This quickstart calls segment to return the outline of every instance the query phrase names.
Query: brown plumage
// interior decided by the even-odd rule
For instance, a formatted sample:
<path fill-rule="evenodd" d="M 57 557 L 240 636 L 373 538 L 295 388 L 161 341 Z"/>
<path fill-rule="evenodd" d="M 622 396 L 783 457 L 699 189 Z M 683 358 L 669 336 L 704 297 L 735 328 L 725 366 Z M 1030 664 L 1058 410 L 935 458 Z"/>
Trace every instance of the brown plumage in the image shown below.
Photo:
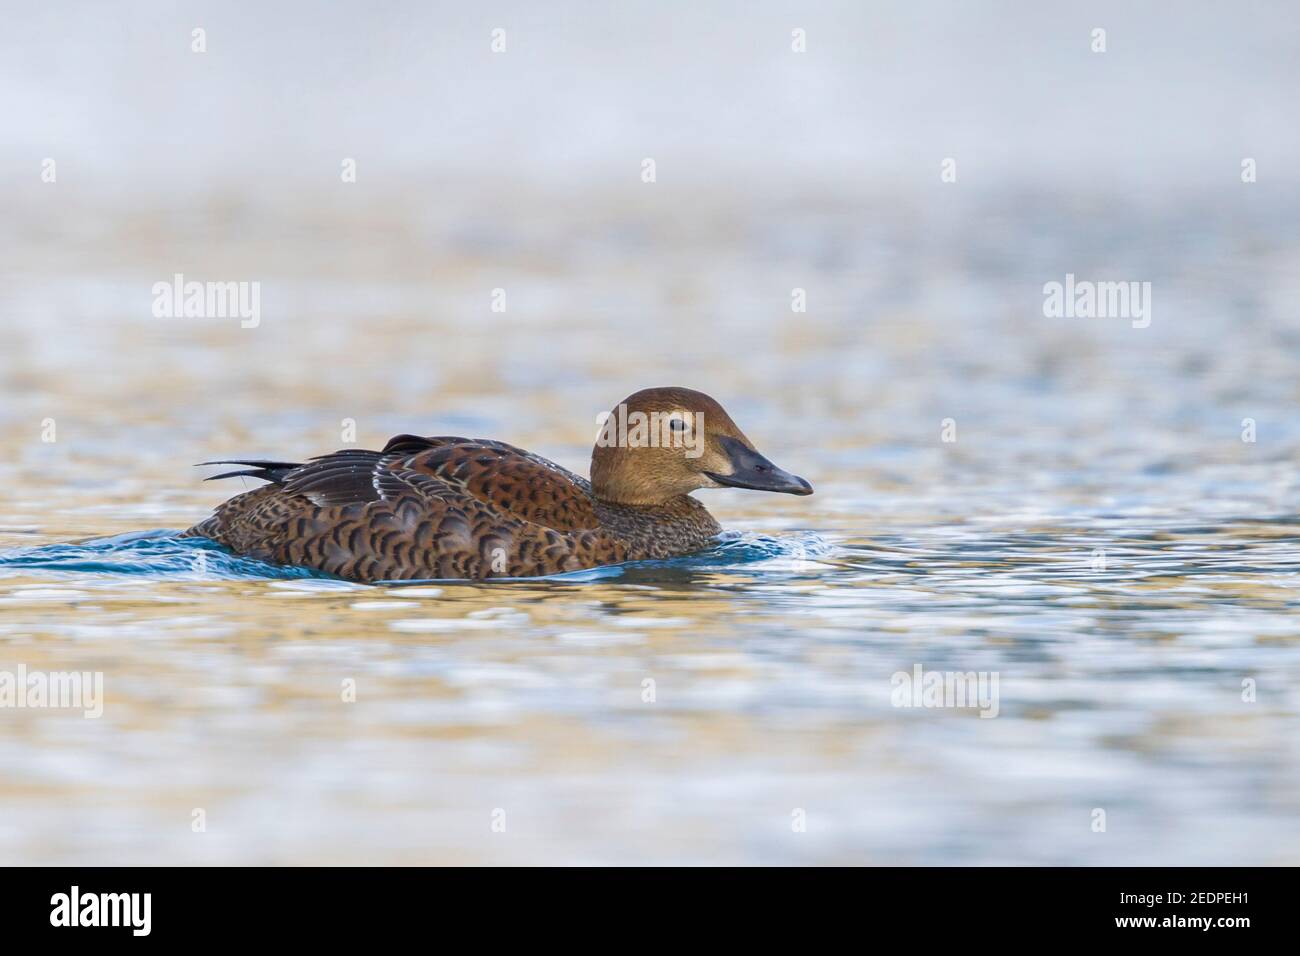
<path fill-rule="evenodd" d="M 701 549 L 721 530 L 710 514 L 688 492 L 703 487 L 731 486 L 810 495 L 808 482 L 783 472 L 761 457 L 714 399 L 686 388 L 660 388 L 640 391 L 616 406 L 593 451 L 591 482 L 545 459 L 502 442 L 454 437 L 396 436 L 380 451 L 347 449 L 299 463 L 266 461 L 230 461 L 249 468 L 213 477 L 247 475 L 268 480 L 267 485 L 233 497 L 183 535 L 208 537 L 238 553 L 277 564 L 309 567 L 355 581 L 539 576 L 635 560 L 664 558 Z M 656 423 L 638 431 L 639 421 Z"/>

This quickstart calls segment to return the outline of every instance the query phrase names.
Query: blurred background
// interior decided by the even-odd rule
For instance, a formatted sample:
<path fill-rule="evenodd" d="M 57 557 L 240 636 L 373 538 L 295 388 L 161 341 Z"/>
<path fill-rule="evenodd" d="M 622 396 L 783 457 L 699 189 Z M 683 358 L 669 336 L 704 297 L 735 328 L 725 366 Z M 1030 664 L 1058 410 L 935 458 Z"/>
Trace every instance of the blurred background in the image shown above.
<path fill-rule="evenodd" d="M 38 7 L 0 0 L 0 544 L 7 549 L 193 523 L 238 486 L 202 485 L 191 463 L 229 455 L 295 459 L 343 447 L 348 421 L 364 448 L 400 432 L 501 437 L 585 473 L 597 414 L 639 387 L 674 384 L 709 391 L 774 461 L 814 482 L 811 500 L 722 492 L 702 496 L 726 526 L 753 536 L 759 555 L 574 585 L 383 591 L 305 582 L 66 568 L 0 565 L 0 666 L 103 669 L 110 699 L 103 719 L 0 710 L 0 855 L 8 862 L 582 862 L 1295 863 L 1300 849 L 1295 464 L 1300 432 L 1299 11 L 1278 3 L 581 3 L 68 3 Z M 889 675 L 917 663 L 1002 673 L 1002 716 L 983 721 L 889 707 Z M 1043 285 L 1066 277 L 1152 283 L 1152 323 L 1044 316 Z M 155 318 L 152 287 L 180 272 L 187 280 L 260 282 L 261 324 L 242 329 L 238 318 Z M 490 810 L 517 808 L 509 836 L 489 832 Z M 351 675 L 365 690 L 341 707 L 338 683 Z M 1108 834 L 1089 829 L 1095 807 L 1112 808 Z M 192 808 L 210 808 L 208 832 L 191 832 Z M 791 834 L 791 808 L 808 810 L 808 832 Z M 645 676 L 659 678 L 659 702 L 640 700 Z"/>

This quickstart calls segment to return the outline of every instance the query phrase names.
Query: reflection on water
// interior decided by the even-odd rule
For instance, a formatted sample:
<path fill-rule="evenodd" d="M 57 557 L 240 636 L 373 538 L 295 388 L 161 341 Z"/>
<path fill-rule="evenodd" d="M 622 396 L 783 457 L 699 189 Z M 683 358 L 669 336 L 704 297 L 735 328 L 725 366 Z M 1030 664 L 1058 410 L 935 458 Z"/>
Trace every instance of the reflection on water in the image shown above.
<path fill-rule="evenodd" d="M 1103 518 L 1025 531 L 984 523 L 946 531 L 886 526 L 873 537 L 735 536 L 705 556 L 533 582 L 376 586 L 291 576 L 213 551 L 202 575 L 191 561 L 203 545 L 169 538 L 26 550 L 0 562 L 5 661 L 36 668 L 104 670 L 108 708 L 98 722 L 58 712 L 11 711 L 5 738 L 5 835 L 13 859 L 526 861 L 562 853 L 577 860 L 1106 861 L 1294 859 L 1297 804 L 1297 522 L 1244 520 L 1188 528 L 1167 520 L 1131 530 Z M 918 663 L 931 669 L 998 672 L 1002 692 L 997 720 L 965 712 L 892 707 L 891 676 Z M 189 833 L 190 808 L 207 810 L 208 831 Z M 1090 832 L 1093 808 L 1107 809 L 1107 834 Z M 1242 679 L 1257 679 L 1257 702 L 1242 702 Z M 490 831 L 494 809 L 506 809 L 507 834 Z M 793 810 L 807 811 L 808 832 L 791 832 Z M 355 681 L 356 702 L 342 702 L 343 681 Z"/>
<path fill-rule="evenodd" d="M 1110 211 L 1106 220 L 1038 200 L 913 211 L 883 202 L 728 204 L 710 195 L 690 207 L 518 200 L 496 219 L 466 198 L 308 211 L 215 208 L 181 221 L 139 209 L 105 216 L 76 243 L 35 230 L 5 258 L 0 480 L 0 669 L 103 671 L 103 718 L 50 710 L 0 709 L 0 857 L 6 862 L 489 862 L 1300 863 L 1300 527 L 1295 476 L 1300 329 L 1294 308 L 1300 247 L 1275 209 Z M 531 581 L 366 587 L 273 568 L 144 528 L 186 528 L 241 484 L 203 485 L 189 464 L 230 455 L 299 457 L 340 447 L 346 420 L 371 448 L 399 431 L 502 437 L 583 472 L 598 413 L 638 387 L 693 385 L 715 394 L 762 449 L 819 489 L 807 500 L 727 491 L 700 494 L 732 534 L 702 556 Z M 263 325 L 151 318 L 149 286 L 198 260 L 212 275 L 263 281 Z M 1041 286 L 1067 273 L 1153 281 L 1153 325 L 1043 318 Z M 963 709 L 893 707 L 891 679 L 915 668 L 1000 675 L 998 717 Z M 791 317 L 793 287 L 808 290 L 809 313 Z M 489 311 L 494 287 L 509 288 L 510 312 Z"/>

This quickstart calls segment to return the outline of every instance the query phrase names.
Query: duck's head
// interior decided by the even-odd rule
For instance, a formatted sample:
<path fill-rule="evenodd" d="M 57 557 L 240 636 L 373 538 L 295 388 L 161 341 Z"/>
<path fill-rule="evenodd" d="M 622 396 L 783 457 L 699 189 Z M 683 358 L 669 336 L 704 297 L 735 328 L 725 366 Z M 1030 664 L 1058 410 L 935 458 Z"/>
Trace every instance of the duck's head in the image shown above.
<path fill-rule="evenodd" d="M 654 505 L 700 488 L 732 487 L 809 496 L 813 490 L 808 482 L 777 467 L 755 449 L 717 401 L 702 393 L 686 388 L 666 387 L 641 390 L 625 399 L 603 418 L 592 458 L 591 479 L 593 493 L 602 500 L 626 504 Z"/>

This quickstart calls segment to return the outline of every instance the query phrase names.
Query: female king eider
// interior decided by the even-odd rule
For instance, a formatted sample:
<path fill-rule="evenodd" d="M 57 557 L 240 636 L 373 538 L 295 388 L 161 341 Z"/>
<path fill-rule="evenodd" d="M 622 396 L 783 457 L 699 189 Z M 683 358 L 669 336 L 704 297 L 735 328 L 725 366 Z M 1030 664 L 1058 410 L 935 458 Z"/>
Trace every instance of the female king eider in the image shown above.
<path fill-rule="evenodd" d="M 778 468 L 757 451 L 717 402 L 703 393 L 683 388 L 654 388 L 634 393 L 611 413 L 593 451 L 590 482 L 537 455 L 498 441 L 449 437 L 396 436 L 380 451 L 346 449 L 302 463 L 244 460 L 205 463 L 248 466 L 213 479 L 244 475 L 265 479 L 269 484 L 228 499 L 210 517 L 182 534 L 210 538 L 234 552 L 278 565 L 307 567 L 358 582 L 410 579 L 472 579 L 539 576 L 629 561 L 666 558 L 702 549 L 721 531 L 718 524 L 690 491 L 723 486 L 802 495 L 812 494 L 811 484 Z"/>

